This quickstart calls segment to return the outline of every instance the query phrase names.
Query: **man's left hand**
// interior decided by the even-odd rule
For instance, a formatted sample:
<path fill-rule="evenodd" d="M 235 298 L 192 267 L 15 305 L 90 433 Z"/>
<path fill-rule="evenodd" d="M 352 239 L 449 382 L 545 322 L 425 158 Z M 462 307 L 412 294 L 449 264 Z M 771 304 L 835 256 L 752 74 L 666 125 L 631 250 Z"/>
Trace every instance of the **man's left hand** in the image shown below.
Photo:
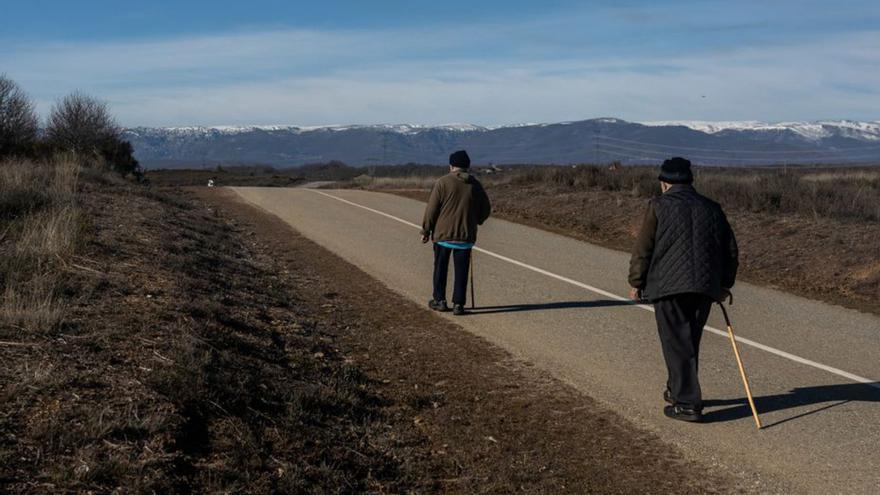
<path fill-rule="evenodd" d="M 426 235 L 422 235 L 421 237 L 421 241 L 423 244 L 428 242 L 430 240 L 430 236 Z"/>

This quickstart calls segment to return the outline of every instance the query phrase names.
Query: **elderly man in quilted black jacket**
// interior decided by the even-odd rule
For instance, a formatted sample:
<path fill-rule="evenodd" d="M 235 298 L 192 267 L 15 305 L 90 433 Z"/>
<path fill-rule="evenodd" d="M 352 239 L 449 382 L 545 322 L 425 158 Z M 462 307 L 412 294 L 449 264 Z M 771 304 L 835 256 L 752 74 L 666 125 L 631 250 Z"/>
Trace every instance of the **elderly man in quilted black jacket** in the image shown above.
<path fill-rule="evenodd" d="M 693 174 L 689 160 L 677 157 L 664 161 L 659 177 L 663 194 L 650 201 L 631 259 L 629 278 L 632 300 L 648 300 L 654 304 L 661 345 L 668 372 L 667 386 L 662 398 L 670 404 L 664 408 L 664 414 L 673 419 L 698 422 L 702 420 L 702 398 L 698 375 L 698 364 L 700 340 L 713 303 L 728 298 L 735 281 L 738 265 L 738 252 L 735 237 L 723 211 L 717 203 L 699 194 L 693 186 Z"/>

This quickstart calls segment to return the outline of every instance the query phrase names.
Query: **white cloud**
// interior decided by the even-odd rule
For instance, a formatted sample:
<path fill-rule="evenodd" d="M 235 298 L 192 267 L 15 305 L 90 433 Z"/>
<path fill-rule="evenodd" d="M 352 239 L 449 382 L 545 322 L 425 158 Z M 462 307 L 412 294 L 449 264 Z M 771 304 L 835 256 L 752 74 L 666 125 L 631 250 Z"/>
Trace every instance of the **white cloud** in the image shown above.
<path fill-rule="evenodd" d="M 710 120 L 810 120 L 824 118 L 853 118 L 875 120 L 880 116 L 880 101 L 874 88 L 880 88 L 880 30 L 797 43 L 745 47 L 716 51 L 693 51 L 679 55 L 602 54 L 594 48 L 563 59 L 554 51 L 523 49 L 517 54 L 480 56 L 480 47 L 501 43 L 516 32 L 515 26 L 496 31 L 471 25 L 464 33 L 445 29 L 373 31 L 330 31 L 296 30 L 244 33 L 150 41 L 84 44 L 53 44 L 19 47 L 0 54 L 0 66 L 36 96 L 44 112 L 53 99 L 73 89 L 82 89 L 108 100 L 124 125 L 252 124 L 261 123 L 303 124 L 399 122 L 429 123 L 462 122 L 497 124 L 526 121 L 556 121 L 608 116 L 637 120 L 701 119 Z"/>

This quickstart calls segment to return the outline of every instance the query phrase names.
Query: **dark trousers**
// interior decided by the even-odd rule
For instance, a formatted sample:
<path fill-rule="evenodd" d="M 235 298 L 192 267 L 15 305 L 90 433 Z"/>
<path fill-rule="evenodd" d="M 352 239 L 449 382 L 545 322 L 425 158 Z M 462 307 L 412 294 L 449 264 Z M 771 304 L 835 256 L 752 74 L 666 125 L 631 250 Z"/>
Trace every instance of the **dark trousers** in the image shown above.
<path fill-rule="evenodd" d="M 453 304 L 465 305 L 466 301 L 468 274 L 471 256 L 471 249 L 450 249 L 435 243 L 434 248 L 433 300 L 438 301 L 446 301 L 447 276 L 450 257 L 454 260 L 454 286 L 452 300 Z"/>
<path fill-rule="evenodd" d="M 698 365 L 700 341 L 713 301 L 710 297 L 700 294 L 679 294 L 654 301 L 655 313 L 662 349 L 668 372 L 667 385 L 676 404 L 698 409 L 702 409 L 702 398 L 698 375 Z"/>

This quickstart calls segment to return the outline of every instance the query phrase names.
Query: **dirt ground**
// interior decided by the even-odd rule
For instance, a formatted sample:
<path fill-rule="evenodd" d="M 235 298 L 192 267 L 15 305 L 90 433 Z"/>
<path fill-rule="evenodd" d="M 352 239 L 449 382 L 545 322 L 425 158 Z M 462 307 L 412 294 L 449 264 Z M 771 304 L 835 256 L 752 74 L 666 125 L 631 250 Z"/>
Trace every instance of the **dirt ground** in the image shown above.
<path fill-rule="evenodd" d="M 61 290 L 67 297 L 68 311 L 62 328 L 39 333 L 18 328 L 0 328 L 0 493 L 326 493 L 427 491 L 433 486 L 429 449 L 415 424 L 392 414 L 398 403 L 381 396 L 378 383 L 363 374 L 338 348 L 335 328 L 324 328 L 321 315 L 332 301 L 311 308 L 297 295 L 313 291 L 312 278 L 287 272 L 270 257 L 253 248 L 253 233 L 235 227 L 211 210 L 175 193 L 159 193 L 147 188 L 85 184 L 83 193 L 84 238 Z"/>
<path fill-rule="evenodd" d="M 740 279 L 765 286 L 875 314 L 880 314 L 880 226 L 876 222 L 810 217 L 792 214 L 759 213 L 727 208 L 727 214 L 736 234 L 740 250 Z M 597 190 L 569 192 L 546 184 L 523 185 L 500 184 L 487 186 L 496 217 L 526 224 L 618 250 L 630 251 L 642 220 L 647 200 L 626 193 Z M 427 201 L 428 191 L 419 190 L 385 191 L 423 201 Z"/>
<path fill-rule="evenodd" d="M 301 236 L 277 219 L 242 203 L 220 188 L 196 192 L 88 184 L 84 193 L 85 239 L 64 282 L 69 311 L 64 326 L 52 332 L 35 333 L 13 328 L 0 328 L 0 493 L 438 493 L 726 493 L 747 491 L 744 480 L 724 477 L 581 394 L 419 306 L 406 301 L 364 273 Z"/>

